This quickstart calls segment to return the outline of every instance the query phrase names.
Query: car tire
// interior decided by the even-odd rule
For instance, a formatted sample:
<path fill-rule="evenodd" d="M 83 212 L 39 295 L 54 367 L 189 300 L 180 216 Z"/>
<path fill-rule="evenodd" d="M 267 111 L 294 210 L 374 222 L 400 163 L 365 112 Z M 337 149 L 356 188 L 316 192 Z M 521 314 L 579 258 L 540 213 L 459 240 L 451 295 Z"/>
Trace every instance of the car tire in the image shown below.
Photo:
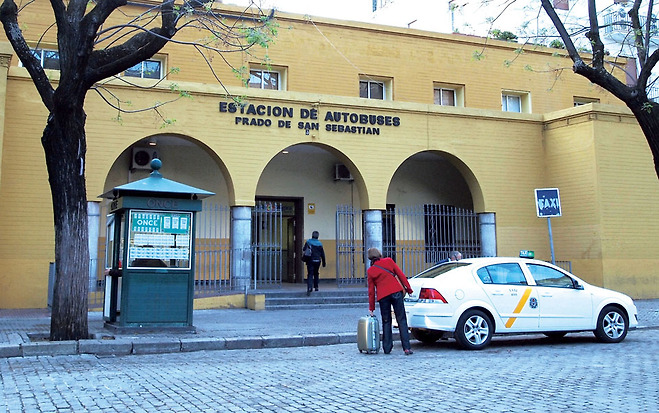
<path fill-rule="evenodd" d="M 442 337 L 442 332 L 433 330 L 422 329 L 413 328 L 411 331 L 413 337 L 417 340 L 425 344 L 430 344 L 434 343 Z"/>
<path fill-rule="evenodd" d="M 494 325 L 490 318 L 482 311 L 473 309 L 474 310 L 468 310 L 462 315 L 458 321 L 455 332 L 455 338 L 458 345 L 464 349 L 471 350 L 479 350 L 485 348 L 490 342 L 494 332 Z"/>
<path fill-rule="evenodd" d="M 614 306 L 610 305 L 603 308 L 599 315 L 594 333 L 599 341 L 607 343 L 617 343 L 622 341 L 627 335 L 629 324 L 627 315 L 622 310 Z"/>

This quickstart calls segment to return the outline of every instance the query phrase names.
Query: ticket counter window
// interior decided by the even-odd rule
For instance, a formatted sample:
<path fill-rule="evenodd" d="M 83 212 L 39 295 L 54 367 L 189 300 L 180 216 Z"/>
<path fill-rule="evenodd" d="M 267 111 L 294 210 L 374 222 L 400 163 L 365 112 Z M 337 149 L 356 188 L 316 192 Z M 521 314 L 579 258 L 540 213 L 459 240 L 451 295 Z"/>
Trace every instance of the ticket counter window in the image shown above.
<path fill-rule="evenodd" d="M 130 210 L 130 216 L 128 242 L 128 256 L 129 268 L 171 268 L 190 269 L 192 214 L 187 212 L 148 211 Z"/>

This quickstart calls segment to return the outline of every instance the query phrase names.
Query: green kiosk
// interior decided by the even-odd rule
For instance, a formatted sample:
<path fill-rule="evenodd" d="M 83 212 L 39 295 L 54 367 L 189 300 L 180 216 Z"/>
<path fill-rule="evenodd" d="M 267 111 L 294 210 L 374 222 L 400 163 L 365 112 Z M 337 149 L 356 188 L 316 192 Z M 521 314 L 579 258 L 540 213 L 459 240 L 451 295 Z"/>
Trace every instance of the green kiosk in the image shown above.
<path fill-rule="evenodd" d="M 107 220 L 105 293 L 103 314 L 106 328 L 119 332 L 175 330 L 185 332 L 195 332 L 192 324 L 194 295 L 194 255 L 195 212 L 201 211 L 202 205 L 201 199 L 214 195 L 213 193 L 163 178 L 159 171 L 162 165 L 160 159 L 152 159 L 151 164 L 152 172 L 148 178 L 116 187 L 100 197 L 111 199 Z"/>

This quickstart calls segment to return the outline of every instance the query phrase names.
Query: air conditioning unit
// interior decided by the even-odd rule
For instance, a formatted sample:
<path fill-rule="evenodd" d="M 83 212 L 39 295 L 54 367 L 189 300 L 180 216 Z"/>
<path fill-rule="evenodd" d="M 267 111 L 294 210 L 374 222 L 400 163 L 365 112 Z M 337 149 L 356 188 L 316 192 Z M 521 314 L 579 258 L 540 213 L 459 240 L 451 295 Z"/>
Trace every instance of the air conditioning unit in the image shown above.
<path fill-rule="evenodd" d="M 158 158 L 158 156 L 156 148 L 148 147 L 134 147 L 132 150 L 131 165 L 131 169 L 136 170 L 136 169 L 149 170 L 151 169 L 150 163 L 153 158 Z"/>
<path fill-rule="evenodd" d="M 351 174 L 349 170 L 345 165 L 341 164 L 335 164 L 335 175 L 334 180 L 337 181 L 341 180 L 342 181 L 353 181 L 354 179 Z"/>

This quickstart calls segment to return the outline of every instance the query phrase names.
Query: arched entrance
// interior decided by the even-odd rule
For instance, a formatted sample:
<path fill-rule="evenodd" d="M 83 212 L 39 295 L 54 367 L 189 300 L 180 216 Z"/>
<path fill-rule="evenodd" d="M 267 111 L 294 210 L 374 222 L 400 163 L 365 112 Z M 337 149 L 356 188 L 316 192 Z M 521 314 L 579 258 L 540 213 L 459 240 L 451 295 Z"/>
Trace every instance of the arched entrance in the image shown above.
<path fill-rule="evenodd" d="M 334 281 L 337 273 L 335 214 L 336 205 L 349 204 L 359 208 L 358 190 L 349 176 L 349 170 L 341 161 L 338 155 L 329 147 L 313 144 L 302 144 L 288 147 L 273 157 L 264 169 L 257 186 L 256 197 L 257 202 L 269 202 L 281 205 L 282 209 L 281 237 L 282 241 L 281 261 L 282 282 L 303 283 L 306 275 L 304 266 L 300 256 L 305 240 L 311 237 L 312 231 L 318 231 L 325 250 L 327 266 L 320 271 L 321 281 Z M 253 224 L 263 226 L 263 220 Z"/>

